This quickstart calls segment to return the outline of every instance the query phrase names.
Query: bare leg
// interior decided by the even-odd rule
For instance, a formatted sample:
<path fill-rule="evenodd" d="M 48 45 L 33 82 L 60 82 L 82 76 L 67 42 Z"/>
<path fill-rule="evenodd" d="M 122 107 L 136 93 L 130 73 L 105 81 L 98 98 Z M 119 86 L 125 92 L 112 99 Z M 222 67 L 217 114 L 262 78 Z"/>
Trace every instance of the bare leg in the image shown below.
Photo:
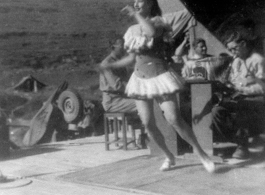
<path fill-rule="evenodd" d="M 164 115 L 166 119 L 173 127 L 184 140 L 186 141 L 193 147 L 194 151 L 199 157 L 204 166 L 208 172 L 213 172 L 214 170 L 214 165 L 207 154 L 203 151 L 197 140 L 193 131 L 191 127 L 185 122 L 181 116 L 179 107 L 178 107 L 176 98 L 172 100 L 166 101 L 161 103 L 160 106 L 163 111 L 164 111 Z"/>
<path fill-rule="evenodd" d="M 144 126 L 147 131 L 158 145 L 165 153 L 168 159 L 173 160 L 174 160 L 174 155 L 171 153 L 166 145 L 165 140 L 163 135 L 160 131 L 156 125 L 155 120 L 153 108 L 153 100 L 136 100 L 136 106 L 140 116 L 142 122 Z"/>

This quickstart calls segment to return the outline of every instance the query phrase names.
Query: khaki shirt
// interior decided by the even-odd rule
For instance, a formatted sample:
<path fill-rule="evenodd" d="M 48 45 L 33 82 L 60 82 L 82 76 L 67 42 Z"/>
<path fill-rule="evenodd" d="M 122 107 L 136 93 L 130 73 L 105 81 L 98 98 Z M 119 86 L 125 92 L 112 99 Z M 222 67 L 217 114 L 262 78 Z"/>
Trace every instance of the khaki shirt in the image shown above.
<path fill-rule="evenodd" d="M 101 91 L 110 92 L 119 92 L 123 93 L 128 80 L 128 76 L 127 69 L 125 68 L 113 69 L 115 68 L 109 68 L 111 69 L 107 69 L 101 70 L 100 75 L 100 89 Z M 113 62 L 119 60 L 113 55 L 111 54 L 105 58 L 103 62 L 105 61 L 109 62 Z"/>
<path fill-rule="evenodd" d="M 112 68 L 114 69 L 107 69 L 101 70 L 100 75 L 100 90 L 103 92 L 102 97 L 102 105 L 105 111 L 110 112 L 123 112 L 130 113 L 135 112 L 137 111 L 136 107 L 135 102 L 133 99 L 129 99 L 125 98 L 124 93 L 125 88 L 130 75 L 126 68 L 120 68 L 116 69 Z M 105 58 L 103 62 L 113 62 L 119 60 L 113 55 L 111 54 Z"/>

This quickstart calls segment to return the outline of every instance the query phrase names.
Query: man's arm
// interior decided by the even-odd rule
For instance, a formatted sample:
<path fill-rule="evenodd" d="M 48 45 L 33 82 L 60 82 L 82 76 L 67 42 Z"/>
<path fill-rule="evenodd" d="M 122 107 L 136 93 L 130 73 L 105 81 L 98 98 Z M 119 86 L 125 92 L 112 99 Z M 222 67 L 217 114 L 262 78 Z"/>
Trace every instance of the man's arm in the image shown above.
<path fill-rule="evenodd" d="M 103 61 L 100 65 L 100 69 L 117 68 L 119 68 L 131 65 L 132 64 L 134 64 L 135 60 L 135 55 L 136 57 L 135 53 L 129 53 L 128 55 L 121 59 L 117 61 L 113 62 Z"/>
<path fill-rule="evenodd" d="M 265 68 L 265 63 L 264 58 L 261 59 L 256 61 L 254 66 L 255 72 L 250 72 L 248 76 L 246 78 L 237 80 L 237 89 L 242 93 L 246 95 L 259 95 L 264 94 L 265 90 L 264 75 L 264 70 L 265 72 L 264 66 Z"/>
<path fill-rule="evenodd" d="M 187 57 L 189 55 L 190 45 L 189 40 L 190 38 L 188 34 L 186 34 L 182 43 L 177 47 L 175 51 L 174 56 L 172 56 L 172 60 L 173 59 L 175 63 L 186 63 Z"/>

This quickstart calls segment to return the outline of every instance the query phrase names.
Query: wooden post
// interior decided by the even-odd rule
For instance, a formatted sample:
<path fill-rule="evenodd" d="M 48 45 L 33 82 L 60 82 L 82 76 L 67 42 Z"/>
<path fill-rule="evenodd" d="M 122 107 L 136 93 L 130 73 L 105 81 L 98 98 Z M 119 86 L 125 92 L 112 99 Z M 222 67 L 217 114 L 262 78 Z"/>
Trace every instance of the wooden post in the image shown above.
<path fill-rule="evenodd" d="M 205 106 L 211 104 L 212 90 L 212 84 L 209 82 L 203 82 L 201 83 L 191 83 L 191 100 L 192 114 L 192 118 L 196 115 L 200 114 L 204 110 Z M 210 127 L 212 120 L 212 116 L 210 111 L 208 114 L 203 117 L 201 121 L 200 121 L 196 124 L 192 123 L 192 127 L 195 134 L 199 143 L 204 151 L 209 155 L 213 155 L 213 138 L 212 131 Z"/>

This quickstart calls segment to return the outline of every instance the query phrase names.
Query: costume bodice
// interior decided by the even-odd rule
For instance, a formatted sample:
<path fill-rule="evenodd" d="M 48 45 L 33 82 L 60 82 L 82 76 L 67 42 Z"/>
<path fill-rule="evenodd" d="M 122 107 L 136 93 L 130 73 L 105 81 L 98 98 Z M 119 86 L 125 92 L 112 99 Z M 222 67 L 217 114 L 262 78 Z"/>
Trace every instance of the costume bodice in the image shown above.
<path fill-rule="evenodd" d="M 129 29 L 125 35 L 125 48 L 130 52 L 132 51 L 136 53 L 136 55 L 135 72 L 138 77 L 145 78 L 151 78 L 163 73 L 167 70 L 167 63 L 165 60 L 165 44 L 163 34 L 161 36 L 153 38 L 154 37 L 147 37 L 142 30 L 140 25 L 135 25 L 130 28 Z"/>

